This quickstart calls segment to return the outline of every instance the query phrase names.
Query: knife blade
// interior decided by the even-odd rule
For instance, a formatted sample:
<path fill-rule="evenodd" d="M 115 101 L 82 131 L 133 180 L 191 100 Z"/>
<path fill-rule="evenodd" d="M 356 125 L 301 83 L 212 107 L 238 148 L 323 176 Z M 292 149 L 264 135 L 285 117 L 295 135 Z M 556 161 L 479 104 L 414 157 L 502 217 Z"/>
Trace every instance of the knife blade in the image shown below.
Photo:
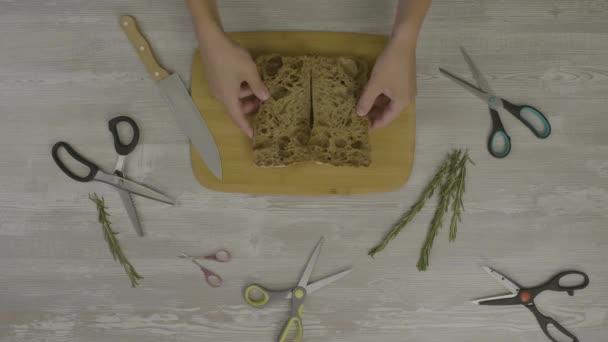
<path fill-rule="evenodd" d="M 177 120 L 178 125 L 182 131 L 190 140 L 209 169 L 218 179 L 222 180 L 222 169 L 220 156 L 217 146 L 209 129 L 193 102 L 191 97 L 177 73 L 171 74 L 158 63 L 153 53 L 149 44 L 139 29 L 135 18 L 126 14 L 120 18 L 120 25 L 127 36 L 143 62 L 152 78 L 156 80 L 162 96 L 174 113 Z"/>

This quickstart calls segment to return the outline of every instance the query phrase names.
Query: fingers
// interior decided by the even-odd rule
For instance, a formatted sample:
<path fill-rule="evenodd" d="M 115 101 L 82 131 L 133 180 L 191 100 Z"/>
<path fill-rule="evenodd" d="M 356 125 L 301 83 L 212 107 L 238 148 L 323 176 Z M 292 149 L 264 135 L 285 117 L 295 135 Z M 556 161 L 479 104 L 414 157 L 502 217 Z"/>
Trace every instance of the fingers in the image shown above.
<path fill-rule="evenodd" d="M 248 137 L 253 138 L 253 131 L 246 115 L 255 112 L 259 107 L 260 102 L 268 99 L 270 95 L 268 90 L 261 80 L 257 71 L 257 69 L 253 68 L 239 85 L 238 94 L 224 96 L 226 108 L 235 123 Z"/>
<path fill-rule="evenodd" d="M 269 92 L 267 88 L 262 81 L 256 69 L 252 70 L 248 76 L 245 80 L 253 95 L 255 95 L 259 100 L 266 101 L 270 96 Z"/>
<path fill-rule="evenodd" d="M 249 122 L 246 115 L 254 112 L 258 109 L 260 104 L 260 100 L 252 95 L 243 99 L 237 99 L 237 102 L 231 101 L 226 105 L 227 108 L 231 117 L 236 124 L 245 134 L 251 138 L 253 137 L 253 131 Z"/>
<path fill-rule="evenodd" d="M 365 88 L 359 100 L 356 111 L 359 116 L 364 116 L 368 114 L 372 108 L 377 98 L 381 93 L 381 91 L 375 87 L 373 82 L 370 81 Z"/>
<path fill-rule="evenodd" d="M 261 101 L 254 96 L 250 96 L 246 98 L 241 100 L 241 107 L 242 113 L 246 115 L 254 112 L 258 110 Z"/>
<path fill-rule="evenodd" d="M 244 109 L 239 99 L 235 97 L 235 98 L 229 100 L 226 104 L 227 109 L 231 117 L 235 123 L 249 138 L 253 138 L 253 130 L 247 118 L 244 113 L 243 109 Z"/>
<path fill-rule="evenodd" d="M 398 100 L 391 100 L 380 115 L 375 118 L 372 118 L 372 127 L 373 129 L 377 128 L 381 128 L 386 126 L 398 116 L 405 107 L 406 103 L 402 101 Z"/>
<path fill-rule="evenodd" d="M 367 107 L 369 105 L 364 101 L 369 101 L 368 98 L 361 98 L 360 102 L 365 103 L 357 108 L 357 114 L 360 114 L 359 109 L 364 107 L 363 111 L 369 118 L 371 122 L 371 128 L 381 128 L 387 126 L 390 122 L 396 118 L 405 107 L 407 103 L 397 99 L 392 99 L 388 96 L 382 93 L 380 93 L 371 99 L 371 106 Z M 373 94 L 375 92 L 369 92 Z"/>
<path fill-rule="evenodd" d="M 369 118 L 370 122 L 370 126 L 372 126 L 375 121 L 379 120 L 384 113 L 385 107 L 373 106 L 371 110 L 369 112 L 367 116 Z"/>
<path fill-rule="evenodd" d="M 242 83 L 240 89 L 239 94 L 239 98 L 245 98 L 250 96 L 253 95 L 253 92 L 249 86 L 245 83 Z"/>

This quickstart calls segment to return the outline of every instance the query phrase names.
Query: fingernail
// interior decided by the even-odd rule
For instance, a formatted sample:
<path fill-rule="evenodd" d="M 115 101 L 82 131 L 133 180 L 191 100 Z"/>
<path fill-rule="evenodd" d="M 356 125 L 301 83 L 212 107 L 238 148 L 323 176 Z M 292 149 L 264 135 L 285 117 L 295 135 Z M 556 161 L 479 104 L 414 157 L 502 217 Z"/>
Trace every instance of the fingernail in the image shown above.
<path fill-rule="evenodd" d="M 356 111 L 357 115 L 360 116 L 365 116 L 366 112 L 365 114 L 364 112 L 361 108 L 357 108 Z"/>
<path fill-rule="evenodd" d="M 266 89 L 264 92 L 263 90 L 262 96 L 262 100 L 264 101 L 268 100 L 270 96 L 268 91 Z"/>

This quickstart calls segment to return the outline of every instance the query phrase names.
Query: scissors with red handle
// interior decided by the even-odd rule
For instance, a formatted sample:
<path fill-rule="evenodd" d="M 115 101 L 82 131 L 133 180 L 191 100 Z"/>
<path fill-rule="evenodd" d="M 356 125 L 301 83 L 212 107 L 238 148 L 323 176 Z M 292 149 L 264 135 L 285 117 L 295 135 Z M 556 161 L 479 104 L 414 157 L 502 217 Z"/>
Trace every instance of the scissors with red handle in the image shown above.
<path fill-rule="evenodd" d="M 542 330 L 549 339 L 554 342 L 560 342 L 564 340 L 548 329 L 552 326 L 571 341 L 578 342 L 578 338 L 566 329 L 553 318 L 543 315 L 536 306 L 534 300 L 538 295 L 545 291 L 558 291 L 567 292 L 570 296 L 574 296 L 574 291 L 586 288 L 589 284 L 589 277 L 585 273 L 578 271 L 565 271 L 559 273 L 543 284 L 535 287 L 526 288 L 519 285 L 504 275 L 495 270 L 488 267 L 481 267 L 491 276 L 507 289 L 511 292 L 508 294 L 489 297 L 474 300 L 473 303 L 481 305 L 523 305 L 533 313 L 537 320 Z M 577 282 L 573 285 L 562 285 L 561 281 L 566 278 L 572 278 L 573 276 Z"/>

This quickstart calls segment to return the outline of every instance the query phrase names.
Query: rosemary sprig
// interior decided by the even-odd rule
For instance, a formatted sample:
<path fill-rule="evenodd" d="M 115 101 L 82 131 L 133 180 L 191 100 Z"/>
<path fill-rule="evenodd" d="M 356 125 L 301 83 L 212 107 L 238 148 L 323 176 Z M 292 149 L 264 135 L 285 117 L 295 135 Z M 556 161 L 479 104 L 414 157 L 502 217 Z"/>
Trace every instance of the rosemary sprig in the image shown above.
<path fill-rule="evenodd" d="M 373 257 L 377 253 L 383 250 L 413 218 L 436 192 L 439 196 L 437 206 L 432 219 L 429 225 L 429 229 L 418 260 L 417 267 L 420 271 L 424 271 L 428 268 L 430 255 L 434 240 L 443 224 L 445 214 L 451 209 L 452 215 L 450 222 L 450 233 L 449 237 L 450 241 L 454 241 L 457 231 L 457 226 L 461 219 L 461 214 L 464 209 L 462 198 L 465 190 L 466 166 L 467 162 L 473 163 L 469 157 L 467 151 L 457 150 L 453 150 L 448 156 L 415 204 L 392 226 L 390 230 L 379 244 L 370 250 L 368 254 Z"/>
<path fill-rule="evenodd" d="M 452 209 L 453 215 L 451 220 L 450 229 L 450 234 L 449 239 L 451 243 L 455 240 L 457 231 L 457 223 L 461 221 L 461 212 L 464 211 L 464 207 L 462 197 L 465 191 L 466 167 L 466 163 L 468 162 L 474 165 L 476 165 L 468 155 L 466 151 L 462 161 L 461 159 L 462 166 L 460 169 L 458 176 L 458 186 L 455 192 L 454 196 L 454 200 Z"/>
<path fill-rule="evenodd" d="M 114 260 L 119 262 L 124 268 L 131 281 L 131 286 L 134 287 L 138 286 L 138 280 L 143 279 L 143 277 L 138 274 L 133 266 L 127 259 L 122 251 L 120 244 L 116 236 L 118 233 L 113 231 L 111 227 L 111 222 L 109 219 L 109 214 L 105 205 L 105 201 L 103 197 L 99 197 L 95 192 L 93 195 L 89 195 L 89 197 L 96 205 L 98 212 L 98 222 L 102 225 L 104 236 Z"/>
<path fill-rule="evenodd" d="M 368 253 L 372 258 L 376 254 L 384 249 L 392 239 L 394 239 L 400 232 L 414 217 L 423 207 L 428 199 L 432 197 L 437 187 L 439 187 L 444 176 L 447 172 L 450 166 L 448 162 L 445 162 L 440 168 L 431 181 L 426 187 L 416 203 L 392 226 L 390 231 L 385 236 L 381 242 L 370 250 Z"/>
<path fill-rule="evenodd" d="M 457 194 L 460 190 L 464 191 L 464 175 L 466 163 L 468 159 L 468 153 L 458 150 L 451 153 L 448 159 L 450 166 L 447 176 L 442 185 L 438 205 L 432 218 L 427 236 L 422 248 L 420 257 L 417 265 L 418 271 L 424 271 L 428 268 L 430 254 L 434 240 L 443 223 L 443 217 L 450 207 L 450 200 L 453 200 L 452 208 L 453 212 L 450 227 L 450 241 L 453 241 L 452 232 L 454 239 L 457 229 L 457 222 L 460 217 L 460 209 L 462 209 L 462 194 Z M 457 211 L 453 210 L 457 207 Z"/>

